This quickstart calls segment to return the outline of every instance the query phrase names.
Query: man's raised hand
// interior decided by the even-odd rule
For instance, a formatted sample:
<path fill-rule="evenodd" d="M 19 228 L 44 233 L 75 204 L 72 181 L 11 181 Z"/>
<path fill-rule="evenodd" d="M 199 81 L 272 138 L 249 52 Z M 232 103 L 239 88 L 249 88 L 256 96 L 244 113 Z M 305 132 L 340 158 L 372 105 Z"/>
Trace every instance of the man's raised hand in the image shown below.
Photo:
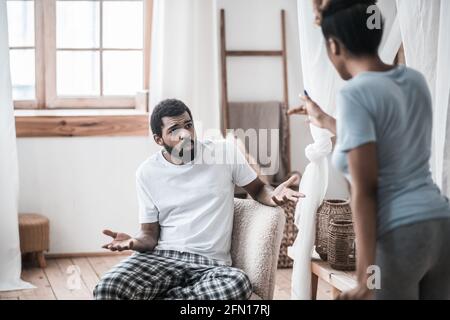
<path fill-rule="evenodd" d="M 299 176 L 294 175 L 286 181 L 278 186 L 275 190 L 273 190 L 271 199 L 274 204 L 278 206 L 281 206 L 285 204 L 290 201 L 297 203 L 298 200 L 305 197 L 305 195 L 299 192 L 292 190 L 291 186 L 299 182 Z"/>

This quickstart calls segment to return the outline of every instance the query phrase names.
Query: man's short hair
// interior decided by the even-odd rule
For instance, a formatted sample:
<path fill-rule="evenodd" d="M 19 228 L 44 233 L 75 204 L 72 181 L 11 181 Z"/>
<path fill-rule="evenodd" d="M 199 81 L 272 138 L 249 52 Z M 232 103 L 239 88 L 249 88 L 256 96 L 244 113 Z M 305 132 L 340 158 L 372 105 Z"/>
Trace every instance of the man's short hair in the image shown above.
<path fill-rule="evenodd" d="M 182 115 L 185 112 L 187 112 L 192 120 L 192 115 L 190 110 L 182 101 L 175 99 L 166 99 L 157 104 L 154 109 L 151 115 L 150 125 L 151 127 L 152 133 L 162 138 L 162 125 L 163 127 L 162 118 L 165 117 L 173 117 Z"/>

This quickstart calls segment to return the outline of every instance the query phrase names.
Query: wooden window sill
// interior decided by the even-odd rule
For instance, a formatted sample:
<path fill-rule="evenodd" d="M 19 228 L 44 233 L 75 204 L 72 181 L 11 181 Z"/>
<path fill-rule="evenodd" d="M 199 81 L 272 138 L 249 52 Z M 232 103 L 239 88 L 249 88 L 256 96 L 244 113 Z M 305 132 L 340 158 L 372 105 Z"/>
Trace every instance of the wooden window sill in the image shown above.
<path fill-rule="evenodd" d="M 134 110 L 15 110 L 16 130 L 17 137 L 72 137 L 107 136 L 149 136 L 149 117 L 148 113 L 141 112 Z"/>

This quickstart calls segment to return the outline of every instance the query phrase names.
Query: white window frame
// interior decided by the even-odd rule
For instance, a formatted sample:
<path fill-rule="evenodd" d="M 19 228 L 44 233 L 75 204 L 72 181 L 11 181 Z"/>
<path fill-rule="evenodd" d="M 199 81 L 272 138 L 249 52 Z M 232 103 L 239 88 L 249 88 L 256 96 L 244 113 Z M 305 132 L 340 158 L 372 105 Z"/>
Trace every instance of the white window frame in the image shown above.
<path fill-rule="evenodd" d="M 97 97 L 87 96 L 57 96 L 56 89 L 56 0 L 34 0 L 35 8 L 35 59 L 36 73 L 35 83 L 36 87 L 35 100 L 17 100 L 13 102 L 16 109 L 132 109 L 136 109 L 140 111 L 148 112 L 148 99 L 150 60 L 150 53 L 153 0 L 143 0 L 144 6 L 143 14 L 144 16 L 143 49 L 119 49 L 122 50 L 142 50 L 143 54 L 143 90 L 132 96 L 102 96 Z M 102 19 L 102 7 L 104 2 L 113 0 L 91 0 L 100 2 L 100 19 Z M 103 79 L 100 75 L 100 86 L 102 95 Z M 25 49 L 25 47 L 10 47 L 10 49 Z M 101 46 L 95 50 L 101 51 L 105 50 Z M 100 60 L 100 68 L 102 68 L 102 61 Z M 123 0 L 126 1 L 137 1 L 135 0 Z M 77 50 L 86 50 L 84 49 L 74 49 Z M 102 69 L 100 71 L 102 75 Z"/>

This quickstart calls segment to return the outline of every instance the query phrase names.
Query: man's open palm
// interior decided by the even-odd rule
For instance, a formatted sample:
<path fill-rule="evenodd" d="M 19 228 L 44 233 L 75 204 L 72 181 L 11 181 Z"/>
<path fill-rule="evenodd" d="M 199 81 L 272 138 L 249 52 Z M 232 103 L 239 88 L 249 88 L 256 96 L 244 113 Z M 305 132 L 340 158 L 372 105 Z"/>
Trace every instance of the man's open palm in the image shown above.
<path fill-rule="evenodd" d="M 134 245 L 135 239 L 134 239 L 130 236 L 128 234 L 115 232 L 109 230 L 105 230 L 102 232 L 106 235 L 110 236 L 113 240 L 109 243 L 101 247 L 113 251 L 117 251 L 132 250 Z"/>
<path fill-rule="evenodd" d="M 291 201 L 295 203 L 301 198 L 306 197 L 302 193 L 292 190 L 291 186 L 297 183 L 299 179 L 298 176 L 294 175 L 286 181 L 278 186 L 272 193 L 272 201 L 275 205 L 282 206 L 286 204 L 287 202 Z"/>

